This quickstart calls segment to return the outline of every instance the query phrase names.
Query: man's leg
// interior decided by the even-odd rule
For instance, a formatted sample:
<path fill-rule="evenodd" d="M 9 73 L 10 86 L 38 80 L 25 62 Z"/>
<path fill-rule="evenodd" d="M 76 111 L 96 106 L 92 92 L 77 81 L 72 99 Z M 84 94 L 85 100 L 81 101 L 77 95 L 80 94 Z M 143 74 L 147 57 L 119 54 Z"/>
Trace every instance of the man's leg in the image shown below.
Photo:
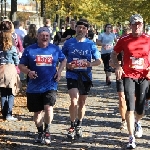
<path fill-rule="evenodd" d="M 118 92 L 119 100 L 119 111 L 122 119 L 122 123 L 120 129 L 126 129 L 126 118 L 125 120 L 126 116 L 125 118 L 127 107 L 126 109 L 126 104 L 124 92 Z"/>
<path fill-rule="evenodd" d="M 79 123 L 77 123 L 77 126 L 80 126 L 81 125 L 80 121 L 81 123 L 83 118 L 84 117 L 86 108 L 85 107 L 85 101 L 87 97 L 87 95 L 80 95 L 79 97 L 78 104 L 79 108 L 78 106 L 78 119 Z"/>
<path fill-rule="evenodd" d="M 79 108 L 78 106 L 78 119 L 76 129 L 76 134 L 78 137 L 82 137 L 82 131 L 81 127 L 82 123 L 82 120 L 85 114 L 86 109 L 85 105 L 85 101 L 87 97 L 87 95 L 80 95 L 79 97 L 78 104 Z"/>
<path fill-rule="evenodd" d="M 70 138 L 74 139 L 75 133 L 75 122 L 77 115 L 77 111 L 78 103 L 79 93 L 77 88 L 73 88 L 69 90 L 70 100 L 71 98 L 71 103 L 69 107 L 70 118 L 71 122 L 71 126 L 68 132 L 68 138 Z"/>
<path fill-rule="evenodd" d="M 51 123 L 53 119 L 53 106 L 55 105 L 56 99 L 56 93 L 58 93 L 54 90 L 49 90 L 51 91 L 48 91 L 44 93 L 43 94 L 44 111 L 45 112 L 44 117 L 44 126 L 45 124 L 44 129 L 44 141 L 46 144 L 50 144 L 51 142 L 50 127 Z"/>
<path fill-rule="evenodd" d="M 129 78 L 125 78 L 123 79 L 124 85 L 124 89 L 126 102 L 127 108 L 126 116 L 127 126 L 129 134 L 129 142 L 127 146 L 127 148 L 134 148 L 136 147 L 135 143 L 134 130 L 134 122 L 135 116 L 134 118 L 135 102 L 135 81 L 132 80 L 134 79 Z"/>
<path fill-rule="evenodd" d="M 116 80 L 116 87 L 119 98 L 119 110 L 122 120 L 121 124 L 120 129 L 126 129 L 127 128 L 125 116 L 127 108 L 126 107 L 126 103 L 125 99 L 124 90 L 123 80 L 121 78 L 120 80 Z"/>
<path fill-rule="evenodd" d="M 38 135 L 36 139 L 35 140 L 36 143 L 42 143 L 43 141 L 43 112 L 44 108 L 42 94 L 34 93 L 27 93 L 27 107 L 29 111 L 30 112 L 34 112 L 33 118 L 33 122 L 34 121 L 38 131 Z"/>
<path fill-rule="evenodd" d="M 147 90 L 148 92 L 149 83 L 146 79 L 141 81 L 140 82 L 140 83 L 136 85 L 136 89 L 135 92 L 136 96 L 135 109 L 135 113 L 136 111 L 135 116 L 135 136 L 140 137 L 142 137 L 143 132 L 142 129 L 140 121 L 142 119 L 144 112 L 144 108 L 146 96 Z"/>
<path fill-rule="evenodd" d="M 38 135 L 36 139 L 35 140 L 36 143 L 42 143 L 43 141 L 43 111 L 37 111 L 39 112 L 34 112 L 33 121 L 34 121 L 38 131 Z"/>

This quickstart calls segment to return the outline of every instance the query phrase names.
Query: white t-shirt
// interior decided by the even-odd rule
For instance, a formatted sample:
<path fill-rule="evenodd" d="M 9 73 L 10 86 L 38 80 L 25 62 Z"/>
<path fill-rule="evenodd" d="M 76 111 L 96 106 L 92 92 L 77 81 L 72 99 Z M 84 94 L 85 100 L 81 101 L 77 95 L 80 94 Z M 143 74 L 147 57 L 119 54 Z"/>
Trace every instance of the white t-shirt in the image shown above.
<path fill-rule="evenodd" d="M 20 38 L 23 44 L 24 36 L 25 38 L 25 34 L 22 30 L 18 29 L 15 29 L 15 33 L 19 36 L 20 36 Z"/>

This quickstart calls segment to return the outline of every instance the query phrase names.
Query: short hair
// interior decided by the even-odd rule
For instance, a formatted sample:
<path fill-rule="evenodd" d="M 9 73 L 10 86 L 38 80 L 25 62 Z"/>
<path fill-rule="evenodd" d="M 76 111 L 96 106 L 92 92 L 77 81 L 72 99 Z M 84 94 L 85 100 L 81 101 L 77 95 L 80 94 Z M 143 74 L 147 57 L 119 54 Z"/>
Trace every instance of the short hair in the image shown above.
<path fill-rule="evenodd" d="M 76 21 L 75 22 L 77 21 L 75 19 L 71 19 L 70 22 Z"/>

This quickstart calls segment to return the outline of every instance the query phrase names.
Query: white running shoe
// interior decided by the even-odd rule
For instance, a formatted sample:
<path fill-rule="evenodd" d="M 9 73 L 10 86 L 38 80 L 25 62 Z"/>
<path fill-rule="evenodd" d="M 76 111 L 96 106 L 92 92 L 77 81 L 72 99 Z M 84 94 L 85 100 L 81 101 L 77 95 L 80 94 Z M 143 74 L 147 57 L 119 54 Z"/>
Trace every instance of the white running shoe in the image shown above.
<path fill-rule="evenodd" d="M 142 137 L 143 131 L 140 123 L 138 122 L 137 124 L 135 121 L 135 136 L 139 138 Z"/>
<path fill-rule="evenodd" d="M 129 137 L 129 143 L 127 145 L 127 149 L 135 149 L 136 147 L 135 141 L 135 137 Z"/>

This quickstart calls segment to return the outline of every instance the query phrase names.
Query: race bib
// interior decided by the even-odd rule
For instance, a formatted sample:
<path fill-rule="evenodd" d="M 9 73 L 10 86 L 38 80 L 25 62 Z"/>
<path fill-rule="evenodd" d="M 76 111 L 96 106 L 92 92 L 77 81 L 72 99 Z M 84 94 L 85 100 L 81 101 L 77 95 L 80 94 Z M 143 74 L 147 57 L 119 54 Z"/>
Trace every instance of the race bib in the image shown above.
<path fill-rule="evenodd" d="M 114 47 L 113 46 L 112 44 L 106 44 L 105 48 L 104 46 L 105 50 L 110 50 Z"/>
<path fill-rule="evenodd" d="M 135 69 L 144 69 L 144 58 L 140 58 L 130 57 L 130 63 L 129 67 Z"/>
<path fill-rule="evenodd" d="M 85 61 L 86 63 L 87 59 L 82 59 L 74 58 L 73 61 L 73 65 L 74 63 L 76 67 L 73 69 L 87 69 L 86 64 L 85 66 Z"/>
<path fill-rule="evenodd" d="M 36 66 L 52 66 L 52 63 L 53 59 L 52 55 L 37 55 L 36 58 Z"/>

